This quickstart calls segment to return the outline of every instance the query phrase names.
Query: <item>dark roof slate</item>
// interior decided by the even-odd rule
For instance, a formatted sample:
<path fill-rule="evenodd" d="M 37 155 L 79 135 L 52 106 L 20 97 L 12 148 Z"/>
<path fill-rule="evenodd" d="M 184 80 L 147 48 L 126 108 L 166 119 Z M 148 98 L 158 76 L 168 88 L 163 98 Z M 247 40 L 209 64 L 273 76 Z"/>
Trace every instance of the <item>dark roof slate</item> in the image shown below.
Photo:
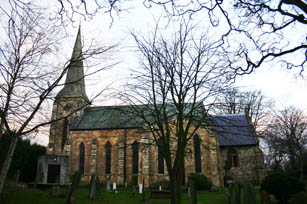
<path fill-rule="evenodd" d="M 88 107 L 84 109 L 84 113 L 79 117 L 75 118 L 70 127 L 70 130 L 87 130 L 110 129 L 119 129 L 138 128 L 142 128 L 144 124 L 143 119 L 135 114 L 133 106 L 108 106 L 92 107 Z M 210 116 L 209 118 L 213 120 L 214 124 L 214 130 L 218 134 L 219 143 L 221 147 L 233 146 L 254 145 L 258 144 L 257 140 L 250 124 L 248 120 L 245 115 L 237 115 L 226 115 Z M 143 114 L 149 115 L 150 111 L 147 110 L 151 107 L 144 105 L 142 106 L 137 106 L 138 110 L 142 110 Z M 170 116 L 176 113 L 172 110 L 174 110 L 170 104 L 169 112 Z M 150 116 L 148 118 L 150 121 Z"/>
<path fill-rule="evenodd" d="M 235 146 L 251 145 L 255 145 L 258 144 L 255 133 L 252 129 L 252 127 L 249 123 L 248 119 L 245 115 L 237 114 L 231 114 L 229 115 L 225 115 L 211 116 L 214 122 L 214 128 L 218 135 L 219 143 L 220 147 Z"/>
<path fill-rule="evenodd" d="M 130 110 L 129 106 L 103 106 L 99 107 L 88 107 L 84 109 L 84 114 L 79 117 L 75 119 L 71 125 L 70 130 L 84 130 L 107 129 L 116 129 L 123 128 L 121 129 L 130 128 L 141 128 L 143 125 L 139 119 L 139 121 L 135 118 L 129 116 Z"/>
<path fill-rule="evenodd" d="M 108 106 L 92 107 L 88 107 L 84 109 L 84 113 L 79 117 L 74 120 L 70 127 L 70 130 L 83 130 L 106 129 L 114 129 L 137 128 L 142 128 L 145 123 L 144 118 L 148 121 L 153 124 L 155 111 L 152 111 L 153 105 L 141 105 L 135 106 L 128 105 L 124 106 Z M 168 104 L 166 106 L 166 111 L 169 118 L 176 114 L 176 110 L 174 105 Z M 202 108 L 197 108 L 197 113 L 201 119 L 201 117 L 199 113 L 204 114 L 204 112 L 202 104 L 197 104 Z M 190 104 L 186 104 L 185 107 L 186 114 L 191 109 Z"/>

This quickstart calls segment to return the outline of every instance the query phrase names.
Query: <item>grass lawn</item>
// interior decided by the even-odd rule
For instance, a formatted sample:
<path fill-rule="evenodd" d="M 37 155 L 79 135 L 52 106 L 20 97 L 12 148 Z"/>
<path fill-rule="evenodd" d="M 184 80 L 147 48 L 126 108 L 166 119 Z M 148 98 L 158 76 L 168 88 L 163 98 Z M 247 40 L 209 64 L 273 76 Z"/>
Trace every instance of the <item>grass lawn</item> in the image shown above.
<path fill-rule="evenodd" d="M 64 204 L 66 203 L 67 188 L 62 188 L 58 191 L 46 190 L 43 191 L 32 188 L 6 188 L 5 192 L 0 198 L 0 204 Z M 142 196 L 138 193 L 134 198 L 132 195 L 132 191 L 130 188 L 126 189 L 122 188 L 119 189 L 118 193 L 108 192 L 104 192 L 105 188 L 102 187 L 102 191 L 94 200 L 90 200 L 88 194 L 89 196 L 88 188 L 80 187 L 77 193 L 76 204 L 142 204 L 167 204 L 171 201 L 167 199 L 149 199 L 149 192 L 146 193 L 145 202 L 142 202 Z M 223 189 L 217 192 L 199 191 L 197 196 L 198 204 L 226 204 L 225 189 Z M 188 204 L 188 197 L 186 193 L 183 193 L 182 198 L 182 204 Z M 257 204 L 260 204 L 260 200 L 258 195 Z M 259 195 L 259 191 L 257 188 L 255 192 Z"/>
<path fill-rule="evenodd" d="M 0 197 L 0 204 L 43 204 L 65 204 L 66 200 L 67 190 L 64 188 L 62 188 L 58 191 L 47 190 L 43 191 L 35 189 L 31 189 L 27 188 L 23 189 L 18 189 L 9 189 L 4 195 Z M 171 202 L 167 199 L 149 199 L 149 193 L 150 192 L 146 193 L 146 198 L 145 202 L 142 202 L 142 197 L 139 193 L 133 198 L 131 189 L 119 189 L 118 193 L 108 192 L 102 191 L 94 200 L 90 200 L 88 196 L 88 188 L 82 187 L 78 189 L 76 201 L 77 204 L 138 204 L 142 203 L 147 204 L 167 204 Z M 198 193 L 198 203 L 202 204 L 222 204 L 226 203 L 225 197 L 223 192 L 211 193 L 202 191 Z M 182 195 L 183 204 L 188 204 L 188 197 L 186 193 Z"/>

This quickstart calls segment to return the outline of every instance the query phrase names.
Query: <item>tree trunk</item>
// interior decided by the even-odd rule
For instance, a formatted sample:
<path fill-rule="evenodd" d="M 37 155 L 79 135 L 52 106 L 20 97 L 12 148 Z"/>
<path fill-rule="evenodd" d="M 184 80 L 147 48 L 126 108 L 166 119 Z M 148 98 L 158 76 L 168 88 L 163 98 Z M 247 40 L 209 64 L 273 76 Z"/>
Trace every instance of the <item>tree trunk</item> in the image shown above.
<path fill-rule="evenodd" d="M 303 156 L 301 156 L 300 163 L 300 180 L 303 184 L 305 182 L 304 175 L 304 160 Z"/>
<path fill-rule="evenodd" d="M 176 160 L 175 164 L 173 168 L 173 173 L 171 177 L 170 178 L 170 186 L 171 200 L 171 204 L 180 204 L 181 202 L 182 185 L 184 166 L 184 154 L 181 152 L 180 153 L 176 155 Z M 181 151 L 183 150 L 179 150 Z"/>
<path fill-rule="evenodd" d="M 3 166 L 1 170 L 0 181 L 0 194 L 2 194 L 3 189 L 4 185 L 7 175 L 8 171 L 10 167 L 11 163 L 15 150 L 18 139 L 18 136 L 16 134 L 12 134 L 12 138 L 10 144 L 7 155 L 6 156 L 5 160 L 3 164 Z"/>
<path fill-rule="evenodd" d="M 181 179 L 178 183 L 178 180 L 179 178 L 175 176 L 170 183 L 171 202 L 171 204 L 180 204 L 181 202 L 181 188 L 182 188 L 181 184 L 182 180 Z"/>

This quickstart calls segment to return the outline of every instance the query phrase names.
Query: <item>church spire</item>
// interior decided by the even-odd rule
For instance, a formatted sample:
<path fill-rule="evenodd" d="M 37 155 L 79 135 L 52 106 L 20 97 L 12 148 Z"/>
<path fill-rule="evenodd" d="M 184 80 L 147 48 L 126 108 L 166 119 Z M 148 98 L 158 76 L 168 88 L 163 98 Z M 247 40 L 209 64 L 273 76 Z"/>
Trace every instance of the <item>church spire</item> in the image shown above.
<path fill-rule="evenodd" d="M 66 97 L 80 97 L 87 101 L 88 102 L 89 101 L 85 91 L 85 86 L 84 77 L 82 49 L 81 36 L 81 26 L 79 26 L 79 27 L 72 54 L 72 56 L 70 60 L 70 64 L 68 65 L 66 79 L 64 87 L 58 94 L 55 98 Z"/>
<path fill-rule="evenodd" d="M 82 50 L 81 35 L 81 27 L 80 25 L 78 31 L 74 46 L 72 55 L 71 59 L 72 61 L 75 60 L 75 61 L 79 59 L 81 59 L 82 55 Z"/>

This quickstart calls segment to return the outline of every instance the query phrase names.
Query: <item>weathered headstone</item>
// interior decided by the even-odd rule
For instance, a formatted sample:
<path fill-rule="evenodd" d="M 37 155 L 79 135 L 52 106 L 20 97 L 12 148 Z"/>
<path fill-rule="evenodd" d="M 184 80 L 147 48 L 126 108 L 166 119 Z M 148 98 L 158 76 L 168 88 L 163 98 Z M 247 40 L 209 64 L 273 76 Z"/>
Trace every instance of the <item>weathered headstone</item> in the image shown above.
<path fill-rule="evenodd" d="M 227 204 L 231 204 L 231 196 L 230 192 L 226 192 L 226 199 L 227 203 L 226 201 Z"/>
<path fill-rule="evenodd" d="M 18 185 L 20 176 L 20 170 L 19 168 L 16 172 L 14 178 L 15 176 L 15 185 Z"/>
<path fill-rule="evenodd" d="M 89 197 L 91 200 L 94 199 L 97 193 L 97 185 L 96 176 L 97 175 L 93 174 L 92 173 L 91 178 L 89 192 Z"/>
<path fill-rule="evenodd" d="M 244 194 L 243 199 L 243 203 L 246 204 L 256 204 L 256 194 L 252 185 L 248 183 L 245 183 L 243 189 Z"/>
<path fill-rule="evenodd" d="M 137 186 L 132 186 L 132 195 L 134 198 L 137 192 Z"/>
<path fill-rule="evenodd" d="M 106 178 L 106 191 L 108 192 L 112 191 L 111 190 L 110 184 L 111 186 L 110 182 L 110 178 L 108 175 Z"/>
<path fill-rule="evenodd" d="M 232 204 L 232 199 L 234 192 L 233 194 L 234 190 L 234 184 L 232 183 L 230 183 L 228 187 L 227 198 L 227 204 Z"/>
<path fill-rule="evenodd" d="M 240 204 L 240 187 L 238 183 L 235 183 L 233 187 L 233 189 L 231 201 L 232 204 Z"/>
<path fill-rule="evenodd" d="M 191 180 L 189 181 L 190 187 L 190 191 L 189 204 L 197 204 L 197 192 L 195 186 L 195 184 L 193 180 Z"/>
<path fill-rule="evenodd" d="M 80 182 L 82 174 L 80 170 L 76 171 L 72 178 L 72 185 L 71 185 L 66 204 L 73 204 L 75 203 L 75 199 L 78 187 L 79 187 Z"/>

